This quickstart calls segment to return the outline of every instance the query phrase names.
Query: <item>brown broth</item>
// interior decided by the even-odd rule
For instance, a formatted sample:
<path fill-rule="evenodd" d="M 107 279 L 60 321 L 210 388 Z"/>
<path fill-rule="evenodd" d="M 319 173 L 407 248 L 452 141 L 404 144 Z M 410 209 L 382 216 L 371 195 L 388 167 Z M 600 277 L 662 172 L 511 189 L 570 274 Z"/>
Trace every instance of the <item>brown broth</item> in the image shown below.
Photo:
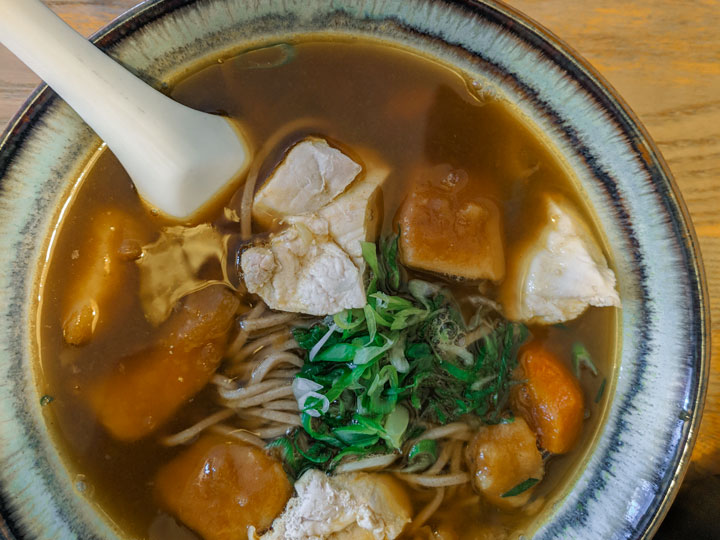
<path fill-rule="evenodd" d="M 292 44 L 293 58 L 271 68 L 257 58 L 276 56 L 277 50 L 241 55 L 207 67 L 181 81 L 171 92 L 173 98 L 192 107 L 241 119 L 248 134 L 259 147 L 269 144 L 267 173 L 291 144 L 307 134 L 319 134 L 347 148 L 368 147 L 379 153 L 393 168 L 384 190 L 386 234 L 414 169 L 444 163 L 461 168 L 503 209 L 506 247 L 521 241 L 536 228 L 538 195 L 547 191 L 561 192 L 581 206 L 565 169 L 536 133 L 501 101 L 489 98 L 479 99 L 465 78 L 456 71 L 405 51 L 362 41 L 343 42 L 307 41 Z M 83 475 L 87 498 L 98 504 L 122 530 L 134 537 L 146 538 L 152 521 L 159 511 L 152 495 L 152 482 L 156 469 L 179 451 L 161 446 L 154 435 L 133 443 L 118 443 L 105 432 L 82 401 L 93 380 L 114 367 L 121 357 L 150 343 L 153 328 L 145 320 L 136 294 L 120 294 L 113 317 L 87 346 L 71 347 L 63 343 L 61 315 L 64 289 L 81 271 L 75 251 L 84 243 L 97 212 L 117 207 L 135 219 L 150 240 L 166 223 L 143 206 L 123 169 L 109 151 L 103 151 L 89 168 L 52 245 L 38 319 L 43 392 L 55 398 L 45 409 L 47 420 L 63 452 L 72 475 Z M 581 381 L 590 412 L 580 445 L 570 454 L 552 460 L 538 494 L 551 500 L 579 469 L 600 425 L 612 385 L 617 329 L 615 310 L 593 308 L 568 325 L 530 329 L 554 351 L 569 361 L 572 344 L 582 340 L 597 363 L 602 375 L 593 378 L 584 372 Z M 464 488 L 438 512 L 431 525 L 463 523 L 461 538 L 480 537 L 482 527 L 491 526 L 507 532 L 525 530 L 531 518 L 478 505 L 470 512 L 461 502 L 473 493 Z M 211 393 L 208 389 L 189 401 L 174 419 L 160 429 L 161 436 L 185 428 L 214 409 Z M 132 263 L 127 263 L 131 269 L 124 288 L 129 291 L 137 291 L 138 275 Z M 477 284 L 454 283 L 457 294 L 477 293 Z M 594 401 L 603 377 L 609 382 L 598 404 Z M 299 124 L 279 139 L 274 135 L 296 120 Z M 212 212 L 212 220 L 219 220 L 220 208 Z M 416 504 L 419 508 L 425 499 L 418 495 Z"/>

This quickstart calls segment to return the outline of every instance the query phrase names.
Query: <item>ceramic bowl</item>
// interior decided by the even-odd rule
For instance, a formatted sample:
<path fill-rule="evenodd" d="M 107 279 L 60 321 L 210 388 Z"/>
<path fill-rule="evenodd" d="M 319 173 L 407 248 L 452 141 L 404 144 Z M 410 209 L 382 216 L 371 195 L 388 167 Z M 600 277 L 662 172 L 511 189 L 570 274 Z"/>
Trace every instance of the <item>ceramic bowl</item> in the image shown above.
<path fill-rule="evenodd" d="M 708 364 L 707 298 L 697 243 L 683 202 L 662 157 L 632 112 L 592 68 L 555 37 L 512 9 L 496 3 L 453 0 L 148 0 L 121 17 L 92 38 L 100 48 L 158 88 L 213 59 L 264 42 L 276 42 L 304 32 L 364 36 L 410 47 L 461 69 L 494 88 L 543 133 L 573 171 L 606 236 L 624 306 L 620 317 L 621 350 L 608 413 L 599 437 L 565 493 L 539 517 L 532 533 L 538 539 L 650 537 L 667 509 L 686 467 L 701 412 Z M 0 280 L 0 509 L 5 520 L 0 535 L 20 539 L 121 538 L 111 521 L 79 494 L 47 432 L 36 387 L 35 328 L 39 271 L 62 204 L 100 140 L 50 89 L 37 89 L 0 140 Z"/>

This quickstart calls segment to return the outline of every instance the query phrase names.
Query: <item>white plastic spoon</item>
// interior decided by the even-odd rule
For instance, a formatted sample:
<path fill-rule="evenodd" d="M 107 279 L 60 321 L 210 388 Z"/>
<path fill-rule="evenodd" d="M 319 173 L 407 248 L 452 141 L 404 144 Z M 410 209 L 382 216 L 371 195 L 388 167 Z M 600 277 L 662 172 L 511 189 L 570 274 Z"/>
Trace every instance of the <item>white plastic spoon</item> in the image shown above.
<path fill-rule="evenodd" d="M 197 111 L 177 103 L 137 78 L 78 34 L 38 0 L 0 0 L 0 41 L 62 97 L 105 142 L 125 168 L 143 198 L 152 206 L 177 219 L 187 218 L 217 194 L 244 171 L 250 160 L 250 150 L 237 127 L 226 118 Z"/>

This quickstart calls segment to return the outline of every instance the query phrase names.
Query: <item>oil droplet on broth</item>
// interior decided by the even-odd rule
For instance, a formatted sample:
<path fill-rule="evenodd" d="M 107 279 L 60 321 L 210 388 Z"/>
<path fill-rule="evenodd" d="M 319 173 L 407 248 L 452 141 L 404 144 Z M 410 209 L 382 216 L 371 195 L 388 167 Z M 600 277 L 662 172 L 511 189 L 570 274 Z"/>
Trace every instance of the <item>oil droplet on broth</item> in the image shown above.
<path fill-rule="evenodd" d="M 88 482 L 86 476 L 83 474 L 77 474 L 74 479 L 74 487 L 77 492 L 85 497 L 92 497 L 94 493 L 94 486 Z"/>

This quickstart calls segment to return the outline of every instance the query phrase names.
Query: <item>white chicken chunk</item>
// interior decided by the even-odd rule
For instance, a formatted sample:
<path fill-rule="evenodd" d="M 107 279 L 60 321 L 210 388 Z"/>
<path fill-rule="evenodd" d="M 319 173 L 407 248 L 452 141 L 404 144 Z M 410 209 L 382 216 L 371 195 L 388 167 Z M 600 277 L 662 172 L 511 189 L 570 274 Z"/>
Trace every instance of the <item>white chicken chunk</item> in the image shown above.
<path fill-rule="evenodd" d="M 316 470 L 309 470 L 294 484 L 297 495 L 290 499 L 283 514 L 273 522 L 272 529 L 262 536 L 262 540 L 315 540 L 319 539 L 338 540 L 391 540 L 398 537 L 411 518 L 411 507 L 407 494 L 395 479 L 386 474 L 353 473 L 330 476 Z"/>
<path fill-rule="evenodd" d="M 241 255 L 241 264 L 248 292 L 260 295 L 270 308 L 279 310 L 317 315 L 334 314 L 344 309 L 362 307 L 365 303 L 365 294 L 362 274 L 347 254 L 327 236 L 327 222 L 318 218 L 305 224 L 296 222 L 279 234 L 273 235 L 266 245 L 251 247 Z"/>
<path fill-rule="evenodd" d="M 312 139 L 299 143 L 290 153 L 280 168 L 284 168 L 283 172 L 276 172 L 255 198 L 253 211 L 254 215 L 270 215 L 267 211 L 269 199 L 273 205 L 272 219 L 280 219 L 289 227 L 278 234 L 272 234 L 266 244 L 253 247 L 244 252 L 241 258 L 241 265 L 248 291 L 260 295 L 272 309 L 319 315 L 333 314 L 348 308 L 362 307 L 366 303 L 362 276 L 366 266 L 361 251 L 361 242 L 375 239 L 379 231 L 382 218 L 382 193 L 380 187 L 389 174 L 389 168 L 367 151 L 364 159 L 366 166 L 365 174 L 348 184 L 358 172 L 340 181 L 335 175 L 343 167 L 334 167 L 326 180 L 335 186 L 328 191 L 305 189 L 304 174 L 313 167 L 306 162 L 316 160 L 317 156 L 310 150 L 295 151 L 300 146 L 324 146 L 338 154 L 323 141 Z M 294 183 L 289 180 L 293 173 L 302 180 Z"/>
<path fill-rule="evenodd" d="M 316 138 L 308 138 L 295 145 L 254 197 L 253 218 L 262 225 L 268 227 L 276 220 L 281 220 L 287 216 L 311 213 L 317 211 L 341 194 L 362 170 L 361 166 L 337 149 L 332 147 L 324 140 Z"/>
<path fill-rule="evenodd" d="M 515 254 L 514 266 L 503 286 L 501 297 L 506 315 L 509 319 L 533 323 L 552 324 L 568 321 L 580 316 L 588 306 L 620 306 L 621 302 L 615 287 L 616 280 L 590 230 L 576 210 L 559 195 L 547 195 L 544 200 L 545 212 L 545 222 L 536 241 L 529 247 L 523 247 L 523 252 Z"/>
<path fill-rule="evenodd" d="M 381 163 L 374 163 L 369 165 L 365 176 L 357 180 L 343 193 L 330 203 L 322 208 L 317 212 L 316 217 L 323 219 L 327 222 L 328 231 L 333 240 L 348 254 L 359 269 L 364 272 L 365 264 L 361 250 L 361 241 L 374 241 L 379 232 L 382 219 L 382 193 L 381 186 L 389 174 L 389 169 Z"/>

